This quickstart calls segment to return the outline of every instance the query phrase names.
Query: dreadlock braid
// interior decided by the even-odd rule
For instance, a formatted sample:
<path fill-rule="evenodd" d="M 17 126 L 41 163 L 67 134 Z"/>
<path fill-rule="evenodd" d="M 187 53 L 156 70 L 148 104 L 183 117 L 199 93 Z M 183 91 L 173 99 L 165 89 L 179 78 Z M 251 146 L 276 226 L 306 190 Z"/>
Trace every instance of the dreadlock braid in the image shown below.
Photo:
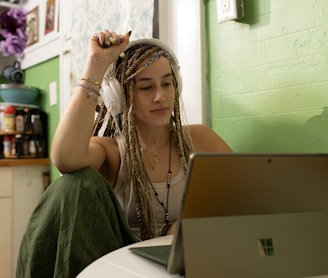
<path fill-rule="evenodd" d="M 152 196 L 153 192 L 150 184 L 142 157 L 140 144 L 135 121 L 134 110 L 134 78 L 129 79 L 141 66 L 144 61 L 155 53 L 162 51 L 162 55 L 168 59 L 173 73 L 173 84 L 176 91 L 173 113 L 169 123 L 173 141 L 177 148 L 178 153 L 185 168 L 187 167 L 190 154 L 193 152 L 193 146 L 189 132 L 186 127 L 182 127 L 180 111 L 177 74 L 178 66 L 170 54 L 154 44 L 138 44 L 126 50 L 124 58 L 118 58 L 115 64 L 115 69 L 113 73 L 121 85 L 121 91 L 123 95 L 123 108 L 122 115 L 119 115 L 120 119 L 120 126 L 116 126 L 112 116 L 110 116 L 103 136 L 115 137 L 117 128 L 125 138 L 124 142 L 125 154 L 123 158 L 126 172 L 131 181 L 136 201 L 137 212 L 141 227 L 141 239 L 144 240 L 154 237 L 154 233 L 156 221 L 155 220 L 152 202 Z M 99 111 L 94 130 L 94 135 L 97 135 L 106 113 L 110 113 L 106 108 L 101 107 Z M 127 181 L 128 177 L 124 177 Z"/>
<path fill-rule="evenodd" d="M 138 215 L 141 227 L 141 238 L 144 239 L 152 238 L 154 235 L 155 219 L 152 204 L 151 189 L 141 154 L 141 149 L 138 138 L 134 115 L 134 81 L 126 82 L 127 77 L 135 72 L 143 61 L 153 53 L 156 51 L 156 48 L 151 48 L 147 50 L 143 47 L 135 50 L 131 49 L 126 55 L 132 54 L 126 69 L 117 68 L 118 73 L 117 78 L 121 84 L 124 84 L 123 92 L 127 92 L 125 98 L 127 102 L 124 106 L 128 112 L 126 118 L 124 115 L 123 131 L 127 136 L 128 140 L 125 140 L 126 158 L 125 163 L 131 167 L 129 167 L 132 179 L 132 184 L 134 189 L 138 211 Z M 122 68 L 125 64 L 121 64 Z"/>

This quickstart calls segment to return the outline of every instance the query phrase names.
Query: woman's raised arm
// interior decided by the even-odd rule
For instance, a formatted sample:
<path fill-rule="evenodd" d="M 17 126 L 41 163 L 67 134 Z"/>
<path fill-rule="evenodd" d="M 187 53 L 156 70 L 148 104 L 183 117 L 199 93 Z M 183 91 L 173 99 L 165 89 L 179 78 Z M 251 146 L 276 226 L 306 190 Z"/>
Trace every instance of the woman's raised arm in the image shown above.
<path fill-rule="evenodd" d="M 78 80 L 77 84 L 74 88 L 74 92 L 71 100 L 59 123 L 52 142 L 51 149 L 51 160 L 62 173 L 70 172 L 87 167 L 99 168 L 103 163 L 106 157 L 105 151 L 103 147 L 95 142 L 90 144 L 94 119 L 94 115 L 101 83 L 108 66 L 115 60 L 124 49 L 129 41 L 129 32 L 122 36 L 110 31 L 104 31 L 92 36 L 89 41 L 89 51 L 86 63 L 80 80 Z"/>

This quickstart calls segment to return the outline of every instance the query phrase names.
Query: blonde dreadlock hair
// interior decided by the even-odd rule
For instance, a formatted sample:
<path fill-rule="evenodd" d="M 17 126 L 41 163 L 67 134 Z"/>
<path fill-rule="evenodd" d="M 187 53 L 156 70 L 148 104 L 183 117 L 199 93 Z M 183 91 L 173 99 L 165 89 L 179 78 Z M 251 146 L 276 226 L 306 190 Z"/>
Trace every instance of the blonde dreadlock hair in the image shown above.
<path fill-rule="evenodd" d="M 173 112 L 169 123 L 171 132 L 172 140 L 177 146 L 178 153 L 185 168 L 187 167 L 190 155 L 194 150 L 189 132 L 186 128 L 182 128 L 179 99 L 182 88 L 182 83 L 179 71 L 178 61 L 170 48 L 162 42 L 156 39 L 140 39 L 129 43 L 124 52 L 125 57 L 119 57 L 109 68 L 104 78 L 101 94 L 104 100 L 97 109 L 98 114 L 95 121 L 93 135 L 112 137 L 123 136 L 124 140 L 124 163 L 122 163 L 126 168 L 126 173 L 130 176 L 136 200 L 137 212 L 141 228 L 140 234 L 142 240 L 148 239 L 154 237 L 154 229 L 156 223 L 152 203 L 152 197 L 153 191 L 145 169 L 135 122 L 134 109 L 134 76 L 154 61 L 161 56 L 166 57 L 170 63 L 173 75 L 173 84 L 176 92 Z M 144 64 L 140 64 L 148 58 L 150 59 Z"/>

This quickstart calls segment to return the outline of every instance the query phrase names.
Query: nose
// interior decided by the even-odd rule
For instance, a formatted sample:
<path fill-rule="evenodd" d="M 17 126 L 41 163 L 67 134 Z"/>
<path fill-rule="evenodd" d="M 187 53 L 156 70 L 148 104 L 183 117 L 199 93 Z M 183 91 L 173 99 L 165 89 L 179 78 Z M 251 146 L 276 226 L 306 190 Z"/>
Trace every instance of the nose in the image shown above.
<path fill-rule="evenodd" d="M 153 101 L 155 102 L 159 102 L 165 99 L 165 93 L 163 89 L 162 90 L 161 86 L 157 86 L 156 91 L 155 89 Z"/>

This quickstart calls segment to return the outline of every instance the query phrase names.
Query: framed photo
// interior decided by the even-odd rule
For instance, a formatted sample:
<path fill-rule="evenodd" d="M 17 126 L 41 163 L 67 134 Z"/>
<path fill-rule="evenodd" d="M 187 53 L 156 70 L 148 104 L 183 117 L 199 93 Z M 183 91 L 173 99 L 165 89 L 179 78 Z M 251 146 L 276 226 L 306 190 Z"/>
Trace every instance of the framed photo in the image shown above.
<path fill-rule="evenodd" d="M 44 33 L 45 35 L 54 31 L 57 31 L 57 9 L 56 0 L 47 0 L 46 6 L 45 19 L 45 29 Z"/>
<path fill-rule="evenodd" d="M 36 7 L 27 14 L 26 28 L 28 38 L 27 41 L 27 46 L 29 46 L 39 41 L 39 7 Z"/>

